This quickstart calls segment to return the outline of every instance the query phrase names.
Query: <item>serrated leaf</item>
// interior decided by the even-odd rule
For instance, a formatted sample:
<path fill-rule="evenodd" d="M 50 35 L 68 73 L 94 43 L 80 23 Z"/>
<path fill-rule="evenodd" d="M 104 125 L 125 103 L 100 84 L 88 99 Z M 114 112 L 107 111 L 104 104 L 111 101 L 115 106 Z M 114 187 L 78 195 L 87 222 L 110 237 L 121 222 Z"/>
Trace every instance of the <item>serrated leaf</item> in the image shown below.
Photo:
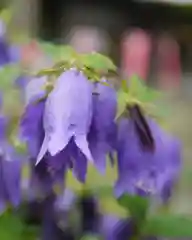
<path fill-rule="evenodd" d="M 131 217 L 133 217 L 137 222 L 138 223 L 142 222 L 145 220 L 149 206 L 149 203 L 148 198 L 145 198 L 135 195 L 132 196 L 132 195 L 125 194 L 118 199 L 118 203 L 130 213 Z"/>
<path fill-rule="evenodd" d="M 129 90 L 127 80 L 122 80 L 121 83 L 121 88 L 124 92 L 128 92 Z"/>
<path fill-rule="evenodd" d="M 148 219 L 145 224 L 144 226 L 143 233 L 146 235 L 153 235 L 161 237 L 192 237 L 192 216 L 186 216 L 170 214 L 162 214 L 160 215 L 154 216 Z"/>
<path fill-rule="evenodd" d="M 119 90 L 117 93 L 117 107 L 118 105 L 117 110 L 116 119 L 117 119 L 122 116 L 126 109 L 127 103 L 127 93 L 122 90 Z"/>
<path fill-rule="evenodd" d="M 137 75 L 135 75 L 130 78 L 129 87 L 129 92 L 132 97 L 137 99 L 141 102 L 152 102 L 156 100 L 160 97 L 160 93 L 146 86 L 142 80 L 141 81 Z"/>
<path fill-rule="evenodd" d="M 61 46 L 59 50 L 60 50 L 60 59 L 58 60 L 66 61 L 70 61 L 74 59 L 78 58 L 78 55 L 75 51 L 71 46 Z"/>
<path fill-rule="evenodd" d="M 43 42 L 41 42 L 40 45 L 45 52 L 46 53 L 51 56 L 54 62 L 63 61 L 69 61 L 69 62 L 73 59 L 77 57 L 77 53 L 75 51 L 71 46 L 63 45 L 57 45 L 49 43 Z"/>
<path fill-rule="evenodd" d="M 83 54 L 80 56 L 80 60 L 82 64 L 97 71 L 105 71 L 109 70 L 116 71 L 116 67 L 112 61 L 109 58 L 98 53 L 92 53 L 90 54 Z"/>

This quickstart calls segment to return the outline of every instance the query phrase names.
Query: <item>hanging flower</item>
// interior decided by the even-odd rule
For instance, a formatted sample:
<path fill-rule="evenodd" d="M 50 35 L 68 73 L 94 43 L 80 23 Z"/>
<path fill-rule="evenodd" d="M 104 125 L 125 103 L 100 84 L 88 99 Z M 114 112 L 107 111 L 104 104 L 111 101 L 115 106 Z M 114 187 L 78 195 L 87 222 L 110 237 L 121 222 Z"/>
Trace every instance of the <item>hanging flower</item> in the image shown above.
<path fill-rule="evenodd" d="M 45 137 L 39 154 L 37 159 L 37 163 L 40 162 L 43 157 L 47 151 L 53 156 L 60 152 L 68 145 L 69 141 L 73 138 L 76 145 L 86 157 L 87 159 L 92 160 L 92 156 L 88 147 L 87 136 L 89 128 L 91 122 L 92 110 L 92 86 L 91 84 L 82 73 L 77 71 L 76 69 L 72 69 L 62 74 L 57 80 L 54 87 L 53 91 L 49 95 L 46 101 L 44 116 L 44 123 Z"/>
<path fill-rule="evenodd" d="M 93 113 L 92 122 L 88 138 L 89 140 L 89 144 L 91 152 L 95 161 L 95 164 L 102 173 L 105 171 L 106 165 L 106 154 L 112 154 L 115 145 L 116 135 L 116 129 L 115 118 L 117 107 L 116 94 L 114 89 L 110 86 L 106 86 L 101 83 L 96 83 L 95 88 L 93 94 Z"/>
<path fill-rule="evenodd" d="M 134 121 L 131 119 L 122 119 L 119 123 L 118 142 L 117 146 L 118 164 L 118 180 L 116 184 L 115 189 L 117 196 L 121 196 L 122 194 L 126 192 L 130 194 L 138 194 L 142 196 L 149 196 L 149 195 L 161 197 L 165 200 L 165 196 L 167 195 L 167 189 L 172 189 L 174 181 L 176 181 L 180 171 L 180 146 L 177 140 L 173 138 L 163 131 L 155 122 L 150 119 L 146 119 L 148 126 L 154 140 L 154 150 L 143 148 L 139 139 L 138 133 L 136 130 Z"/>
<path fill-rule="evenodd" d="M 21 118 L 20 127 L 20 132 L 21 138 L 23 138 L 26 142 L 28 147 L 29 153 L 32 158 L 36 158 L 39 152 L 44 136 L 43 121 L 43 117 L 45 105 L 45 101 L 41 101 L 35 104 L 33 103 L 27 105 Z"/>

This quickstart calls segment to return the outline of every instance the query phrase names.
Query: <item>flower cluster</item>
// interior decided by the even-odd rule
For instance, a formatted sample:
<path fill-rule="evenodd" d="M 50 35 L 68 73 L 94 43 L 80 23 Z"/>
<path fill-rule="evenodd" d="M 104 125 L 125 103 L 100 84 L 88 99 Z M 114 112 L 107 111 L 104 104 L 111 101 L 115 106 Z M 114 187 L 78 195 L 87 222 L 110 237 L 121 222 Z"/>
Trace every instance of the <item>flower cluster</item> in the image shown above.
<path fill-rule="evenodd" d="M 5 212 L 7 202 L 17 208 L 21 203 L 23 198 L 27 199 L 29 210 L 26 220 L 27 224 L 31 222 L 42 226 L 42 240 L 65 239 L 74 239 L 72 233 L 81 236 L 88 232 L 94 233 L 108 240 L 119 240 L 143 237 L 143 223 L 148 215 L 148 209 L 155 200 L 159 204 L 166 204 L 172 195 L 173 188 L 178 179 L 181 167 L 181 149 L 180 142 L 162 129 L 146 110 L 151 107 L 152 102 L 147 100 L 152 96 L 147 87 L 142 84 L 134 77 L 126 81 L 122 81 L 122 87 L 116 90 L 109 74 L 116 72 L 116 68 L 110 60 L 98 53 L 79 55 L 73 51 L 69 54 L 69 47 L 68 52 L 67 61 L 57 63 L 50 69 L 43 70 L 35 76 L 30 75 L 17 77 L 15 86 L 19 87 L 22 96 L 22 114 L 19 118 L 19 124 L 9 130 L 14 116 L 7 117 L 4 112 L 0 120 L 0 179 L 1 184 L 0 195 L 0 211 Z M 73 175 L 80 183 L 85 184 L 90 163 L 102 174 L 106 173 L 107 160 L 111 162 L 112 169 L 117 167 L 118 176 L 114 186 L 114 195 L 122 206 L 128 209 L 130 216 L 123 220 L 104 216 L 97 211 L 97 203 L 92 195 L 76 197 L 66 189 L 66 175 L 68 171 L 72 171 Z M 21 184 L 21 170 L 26 163 L 30 168 L 30 174 L 26 193 L 26 186 Z M 3 43 L 0 42 L 0 60 L 4 58 L 4 64 L 9 62 L 5 57 Z M 17 152 L 21 145 L 19 140 L 24 142 L 28 150 L 23 154 Z M 68 209 L 76 209 L 75 213 L 70 211 Z M 6 99 L 2 99 L 3 105 Z M 73 231 L 69 228 L 73 227 Z"/>

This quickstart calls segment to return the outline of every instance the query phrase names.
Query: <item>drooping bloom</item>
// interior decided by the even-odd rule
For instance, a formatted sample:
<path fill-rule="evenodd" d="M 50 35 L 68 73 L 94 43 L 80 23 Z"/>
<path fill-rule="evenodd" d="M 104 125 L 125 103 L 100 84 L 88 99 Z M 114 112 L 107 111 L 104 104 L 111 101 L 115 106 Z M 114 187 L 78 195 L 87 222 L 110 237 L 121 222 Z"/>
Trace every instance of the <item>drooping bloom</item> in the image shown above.
<path fill-rule="evenodd" d="M 21 191 L 20 187 L 21 173 L 21 165 L 20 156 L 15 152 L 14 148 L 7 143 L 4 142 L 1 147 L 0 168 L 0 180 L 1 184 L 0 191 L 0 212 L 4 211 L 6 207 L 6 204 L 9 203 L 14 207 L 18 207 L 21 201 Z"/>
<path fill-rule="evenodd" d="M 60 76 L 57 80 L 54 87 L 53 91 L 49 95 L 46 101 L 45 108 L 44 117 L 44 121 L 45 137 L 39 154 L 37 159 L 37 163 L 42 159 L 44 155 L 48 152 L 53 156 L 65 149 L 71 139 L 73 139 L 76 145 L 86 157 L 87 159 L 92 160 L 92 157 L 88 147 L 87 136 L 88 133 L 92 115 L 92 85 L 83 74 L 75 69 L 71 69 Z"/>
<path fill-rule="evenodd" d="M 92 122 L 88 138 L 89 140 L 89 146 L 94 159 L 96 167 L 103 173 L 105 171 L 106 163 L 106 155 L 111 154 L 113 150 L 115 145 L 116 135 L 116 130 L 115 117 L 117 108 L 116 93 L 114 89 L 110 86 L 107 86 L 101 83 L 96 83 L 95 88 L 93 94 L 93 113 Z"/>
<path fill-rule="evenodd" d="M 174 183 L 179 175 L 181 163 L 180 162 L 180 145 L 177 140 L 166 133 L 151 119 L 145 119 L 152 133 L 154 141 L 154 149 L 152 150 L 142 147 L 134 122 L 132 119 L 122 119 L 119 123 L 117 151 L 118 159 L 118 180 L 115 187 L 116 196 L 119 196 L 126 192 L 130 194 L 138 194 L 143 196 L 150 195 L 160 197 L 160 199 L 165 200 L 169 197 Z"/>
<path fill-rule="evenodd" d="M 32 158 L 36 158 L 39 152 L 44 137 L 43 120 L 44 109 L 45 105 L 45 101 L 41 101 L 37 103 L 29 103 L 26 107 L 23 115 L 21 118 L 20 126 L 20 130 L 21 138 L 23 138 L 26 142 L 28 147 L 29 153 Z"/>

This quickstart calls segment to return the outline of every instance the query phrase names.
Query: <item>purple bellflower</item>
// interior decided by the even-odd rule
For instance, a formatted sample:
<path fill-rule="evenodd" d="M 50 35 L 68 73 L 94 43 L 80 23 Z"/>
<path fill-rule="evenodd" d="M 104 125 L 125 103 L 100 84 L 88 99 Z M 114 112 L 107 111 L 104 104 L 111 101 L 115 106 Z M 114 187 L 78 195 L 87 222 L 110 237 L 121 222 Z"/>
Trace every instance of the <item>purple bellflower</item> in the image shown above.
<path fill-rule="evenodd" d="M 131 119 L 122 119 L 119 124 L 117 150 L 118 160 L 118 179 L 115 188 L 116 195 L 119 197 L 124 193 L 134 194 L 138 194 L 142 196 L 155 196 L 160 197 L 161 200 L 166 201 L 166 198 L 170 197 L 171 190 L 175 181 L 176 181 L 180 171 L 181 161 L 180 145 L 177 140 L 173 138 L 163 131 L 155 122 L 150 119 L 145 120 L 147 123 L 152 135 L 154 143 L 154 149 L 143 148 L 136 129 L 134 121 Z"/>
<path fill-rule="evenodd" d="M 75 144 L 81 151 L 89 161 L 93 159 L 89 149 L 87 140 L 87 136 L 91 122 L 92 112 L 92 85 L 83 74 L 75 69 L 71 69 L 60 76 L 57 81 L 53 90 L 49 95 L 46 101 L 45 107 L 44 118 L 44 123 L 45 137 L 39 154 L 37 160 L 37 165 L 48 151 L 52 157 L 57 154 L 66 148 L 72 138 Z"/>
<path fill-rule="evenodd" d="M 26 107 L 23 115 L 21 118 L 20 126 L 20 130 L 21 138 L 23 138 L 26 142 L 28 147 L 29 153 L 31 158 L 36 158 L 39 152 L 44 138 L 43 119 L 44 110 L 45 106 L 45 101 L 41 101 L 37 103 L 29 103 Z"/>
<path fill-rule="evenodd" d="M 93 95 L 93 113 L 92 122 L 89 133 L 88 138 L 89 142 L 89 146 L 94 159 L 96 166 L 101 173 L 105 173 L 106 163 L 106 155 L 111 154 L 114 149 L 116 136 L 116 129 L 115 118 L 117 107 L 116 93 L 114 89 L 110 86 L 106 86 L 101 83 L 96 83 Z"/>

